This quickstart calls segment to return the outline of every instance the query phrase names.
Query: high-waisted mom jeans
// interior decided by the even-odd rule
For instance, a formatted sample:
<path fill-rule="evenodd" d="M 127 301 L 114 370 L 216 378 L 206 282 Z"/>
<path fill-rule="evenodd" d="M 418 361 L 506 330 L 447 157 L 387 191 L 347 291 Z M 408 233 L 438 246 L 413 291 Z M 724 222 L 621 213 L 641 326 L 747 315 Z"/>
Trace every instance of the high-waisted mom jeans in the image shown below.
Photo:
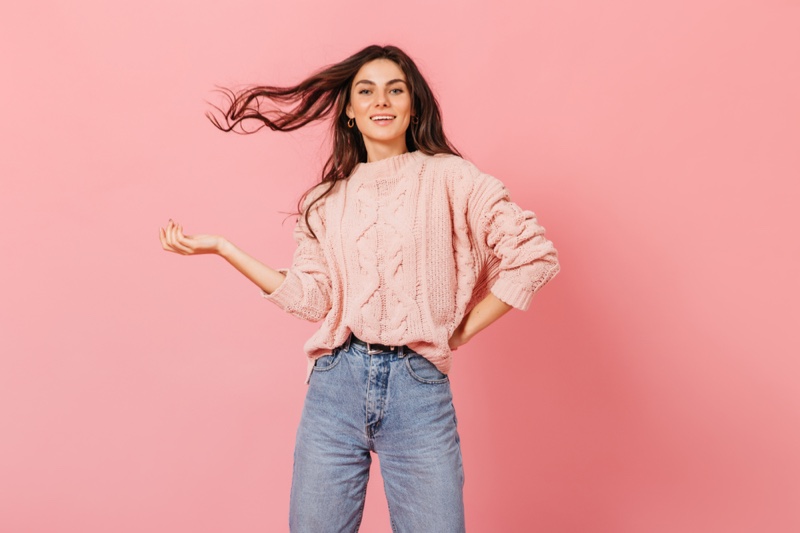
<path fill-rule="evenodd" d="M 465 531 L 464 521 L 462 460 L 449 379 L 426 359 L 405 347 L 374 353 L 362 345 L 349 340 L 344 345 L 317 360 L 311 375 L 296 441 L 289 520 L 291 533 L 346 533 L 358 531 L 362 516 L 372 452 L 378 453 L 393 532 L 398 533 L 459 533 Z"/>

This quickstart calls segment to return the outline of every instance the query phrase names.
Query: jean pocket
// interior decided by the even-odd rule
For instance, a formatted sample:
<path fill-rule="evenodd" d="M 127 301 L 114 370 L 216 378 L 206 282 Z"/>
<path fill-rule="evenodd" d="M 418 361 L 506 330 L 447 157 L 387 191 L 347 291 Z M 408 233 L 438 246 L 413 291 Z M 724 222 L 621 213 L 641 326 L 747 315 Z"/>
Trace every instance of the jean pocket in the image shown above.
<path fill-rule="evenodd" d="M 439 384 L 448 382 L 448 376 L 440 371 L 436 366 L 423 356 L 414 354 L 406 357 L 405 365 L 410 375 L 416 380 L 422 383 L 433 384 Z"/>
<path fill-rule="evenodd" d="M 332 369 L 337 365 L 341 358 L 341 350 L 337 348 L 330 354 L 323 355 L 317 358 L 314 363 L 313 372 L 323 372 L 328 371 Z"/>

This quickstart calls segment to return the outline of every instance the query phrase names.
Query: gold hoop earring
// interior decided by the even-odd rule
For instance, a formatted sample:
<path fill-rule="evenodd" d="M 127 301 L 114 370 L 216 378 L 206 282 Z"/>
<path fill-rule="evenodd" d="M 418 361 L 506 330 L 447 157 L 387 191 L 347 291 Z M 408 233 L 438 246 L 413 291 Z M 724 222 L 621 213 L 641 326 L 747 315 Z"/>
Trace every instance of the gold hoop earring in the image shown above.
<path fill-rule="evenodd" d="M 419 118 L 415 115 L 414 114 L 411 118 L 411 123 L 415 125 L 417 125 L 419 122 Z"/>
<path fill-rule="evenodd" d="M 352 129 L 354 127 L 355 123 L 354 119 L 353 118 L 349 118 L 347 122 L 347 127 Z"/>

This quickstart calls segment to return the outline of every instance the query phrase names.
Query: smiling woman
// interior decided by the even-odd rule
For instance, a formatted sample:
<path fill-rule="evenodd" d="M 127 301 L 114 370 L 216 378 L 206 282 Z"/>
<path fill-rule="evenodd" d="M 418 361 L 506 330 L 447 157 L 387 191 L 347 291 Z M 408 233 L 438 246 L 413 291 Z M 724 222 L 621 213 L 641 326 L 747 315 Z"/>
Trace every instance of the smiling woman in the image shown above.
<path fill-rule="evenodd" d="M 387 59 L 378 59 L 366 63 L 356 74 L 346 113 L 349 118 L 348 127 L 357 126 L 362 135 L 368 154 L 368 162 L 372 162 L 372 157 L 382 159 L 407 152 L 405 135 L 414 114 L 409 90 L 405 75 L 397 64 Z"/>
<path fill-rule="evenodd" d="M 278 270 L 266 266 L 220 235 L 184 235 L 181 226 L 171 221 L 160 233 L 163 249 L 184 255 L 219 254 L 260 288 L 263 297 L 294 316 L 323 323 L 304 346 L 308 359 L 308 388 L 295 448 L 289 518 L 291 531 L 307 533 L 356 531 L 360 524 L 372 453 L 379 453 L 393 531 L 464 532 L 463 474 L 460 444 L 449 381 L 453 352 L 512 308 L 527 309 L 534 294 L 560 270 L 556 251 L 533 214 L 512 203 L 503 184 L 460 157 L 444 135 L 437 101 L 413 61 L 397 47 L 370 46 L 341 62 L 324 69 L 293 87 L 256 86 L 230 95 L 228 108 L 208 116 L 219 129 L 249 132 L 242 124 L 251 123 L 287 132 L 332 116 L 333 151 L 324 167 L 320 183 L 302 196 L 294 235 L 297 245 L 291 267 Z"/>
<path fill-rule="evenodd" d="M 351 103 L 355 78 L 364 66 L 374 61 L 387 61 L 395 64 L 402 74 L 399 78 L 406 81 L 414 117 L 404 134 L 408 152 L 417 150 L 428 155 L 441 154 L 460 155 L 444 134 L 438 102 L 426 81 L 411 58 L 398 47 L 371 45 L 340 62 L 322 69 L 295 86 L 283 87 L 256 85 L 237 93 L 222 89 L 229 101 L 223 108 L 215 107 L 216 113 L 206 114 L 213 124 L 224 131 L 237 131 L 241 133 L 254 133 L 263 127 L 278 131 L 292 131 L 315 121 L 333 117 L 332 128 L 333 151 L 323 168 L 320 184 L 328 186 L 309 203 L 305 203 L 307 195 L 318 186 L 314 186 L 298 200 L 298 212 L 303 213 L 307 226 L 312 207 L 332 190 L 338 180 L 347 178 L 359 163 L 371 160 L 362 132 L 355 126 L 355 120 L 345 113 L 346 106 Z M 277 110 L 275 106 L 291 106 L 287 111 Z M 315 237 L 315 228 L 309 226 L 308 231 Z"/>

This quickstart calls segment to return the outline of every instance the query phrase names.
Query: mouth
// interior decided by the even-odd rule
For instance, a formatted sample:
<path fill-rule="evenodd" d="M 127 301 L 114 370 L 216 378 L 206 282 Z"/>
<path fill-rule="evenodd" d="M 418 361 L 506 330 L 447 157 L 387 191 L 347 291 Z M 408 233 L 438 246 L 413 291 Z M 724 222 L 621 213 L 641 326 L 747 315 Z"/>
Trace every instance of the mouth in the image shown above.
<path fill-rule="evenodd" d="M 393 115 L 384 114 L 379 115 L 375 115 L 370 117 L 370 121 L 371 120 L 379 125 L 388 124 L 397 117 Z"/>

